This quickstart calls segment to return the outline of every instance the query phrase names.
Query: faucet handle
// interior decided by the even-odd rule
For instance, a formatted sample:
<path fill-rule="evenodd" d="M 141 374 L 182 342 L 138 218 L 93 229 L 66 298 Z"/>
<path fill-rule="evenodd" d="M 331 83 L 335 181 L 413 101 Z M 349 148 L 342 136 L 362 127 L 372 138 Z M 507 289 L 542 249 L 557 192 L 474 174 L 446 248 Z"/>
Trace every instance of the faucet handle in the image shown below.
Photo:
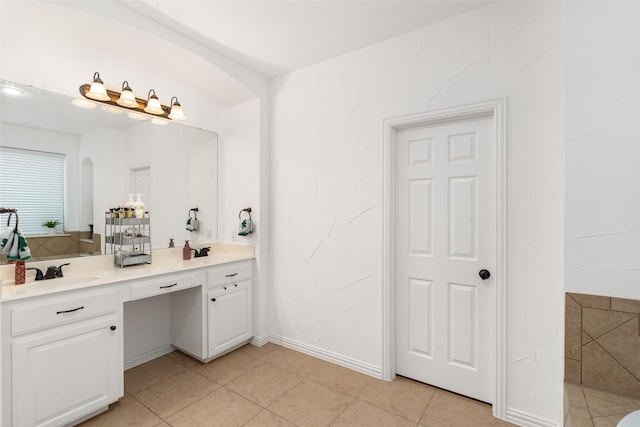
<path fill-rule="evenodd" d="M 63 277 L 63 273 L 62 268 L 63 266 L 67 266 L 71 264 L 69 263 L 64 263 L 57 267 L 57 269 L 55 273 L 55 277 L 59 278 Z"/>
<path fill-rule="evenodd" d="M 54 265 L 55 266 L 51 266 L 47 267 L 47 270 L 44 276 L 44 279 L 54 279 L 56 276 L 58 268 Z"/>

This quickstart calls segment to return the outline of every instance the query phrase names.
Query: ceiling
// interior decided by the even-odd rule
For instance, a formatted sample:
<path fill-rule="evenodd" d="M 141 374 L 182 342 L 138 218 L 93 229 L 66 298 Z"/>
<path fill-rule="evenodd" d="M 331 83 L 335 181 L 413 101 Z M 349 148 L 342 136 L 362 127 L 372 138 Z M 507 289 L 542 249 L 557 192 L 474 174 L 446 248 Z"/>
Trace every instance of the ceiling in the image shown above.
<path fill-rule="evenodd" d="M 423 0 L 419 1 L 387 0 L 368 1 L 364 0 L 320 1 L 293 0 L 283 1 L 268 0 L 256 1 L 176 0 L 150 0 L 132 1 L 118 0 L 122 5 L 145 15 L 160 24 L 168 27 L 268 77 L 272 77 L 334 57 L 361 48 L 482 6 L 492 2 L 483 0 Z"/>

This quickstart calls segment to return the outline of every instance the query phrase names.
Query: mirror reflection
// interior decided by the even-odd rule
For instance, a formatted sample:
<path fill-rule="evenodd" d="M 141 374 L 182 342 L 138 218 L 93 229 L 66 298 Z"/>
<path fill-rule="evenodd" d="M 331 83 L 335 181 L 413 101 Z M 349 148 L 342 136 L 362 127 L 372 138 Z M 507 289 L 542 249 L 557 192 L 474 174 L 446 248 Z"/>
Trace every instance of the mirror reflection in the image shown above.
<path fill-rule="evenodd" d="M 4 165 L 0 171 L 0 206 L 18 209 L 20 226 L 27 239 L 34 260 L 62 258 L 104 253 L 105 212 L 114 207 L 126 205 L 130 194 L 140 194 L 151 219 L 151 243 L 153 249 L 167 247 L 171 237 L 179 245 L 186 239 L 196 242 L 216 242 L 217 235 L 217 134 L 173 122 L 159 126 L 148 120 L 140 121 L 129 118 L 125 109 L 104 108 L 93 103 L 94 108 L 80 108 L 72 104 L 73 98 L 14 83 L 0 80 L 0 88 L 10 87 L 19 90 L 19 95 L 0 92 L 0 162 Z M 50 171 L 37 160 L 34 164 L 26 161 L 35 155 L 38 159 L 61 158 L 61 169 L 60 190 L 44 188 L 57 180 L 49 177 Z M 198 207 L 199 230 L 192 232 L 185 230 L 189 210 Z M 42 224 L 52 221 L 60 222 L 52 230 Z M 2 214 L 0 226 L 3 230 L 6 225 L 7 216 Z M 7 176 L 10 170 L 22 171 L 23 175 Z M 37 183 L 43 176 L 45 184 Z"/>

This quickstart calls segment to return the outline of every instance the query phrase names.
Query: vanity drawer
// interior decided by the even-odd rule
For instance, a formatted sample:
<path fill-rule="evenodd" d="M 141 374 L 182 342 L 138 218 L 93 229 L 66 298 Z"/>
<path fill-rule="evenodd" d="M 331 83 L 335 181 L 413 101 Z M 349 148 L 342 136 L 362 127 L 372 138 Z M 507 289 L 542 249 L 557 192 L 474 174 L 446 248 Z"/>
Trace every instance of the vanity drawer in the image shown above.
<path fill-rule="evenodd" d="M 229 283 L 250 279 L 252 275 L 252 266 L 251 261 L 243 261 L 235 263 L 217 267 L 208 271 L 208 288 L 210 289 L 217 286 Z"/>
<path fill-rule="evenodd" d="M 117 289 L 113 288 L 100 291 L 80 292 L 54 298 L 49 297 L 43 300 L 20 304 L 11 308 L 11 330 L 13 336 L 62 325 L 80 320 L 116 312 L 118 308 L 118 294 Z"/>
<path fill-rule="evenodd" d="M 192 273 L 185 275 L 179 274 L 181 275 L 164 276 L 152 279 L 141 280 L 130 285 L 131 295 L 131 300 L 134 300 L 173 292 L 193 287 L 202 284 L 201 275 L 197 273 Z"/>

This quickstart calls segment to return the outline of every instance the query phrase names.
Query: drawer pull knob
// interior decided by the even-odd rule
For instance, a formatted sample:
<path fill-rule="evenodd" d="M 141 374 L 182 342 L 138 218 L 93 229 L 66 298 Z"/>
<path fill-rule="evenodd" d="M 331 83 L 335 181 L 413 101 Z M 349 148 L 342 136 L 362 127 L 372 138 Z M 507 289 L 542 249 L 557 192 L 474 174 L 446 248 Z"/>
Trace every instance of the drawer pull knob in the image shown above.
<path fill-rule="evenodd" d="M 118 328 L 114 325 L 112 325 L 111 327 L 110 325 L 110 330 L 114 331 L 115 330 Z"/>
<path fill-rule="evenodd" d="M 74 312 L 85 308 L 83 307 L 85 306 L 81 306 L 73 309 L 60 311 L 55 312 L 57 313 L 55 314 L 60 314 Z"/>
<path fill-rule="evenodd" d="M 160 289 L 169 288 L 176 286 L 177 286 L 177 283 L 174 283 L 174 284 L 162 286 L 159 287 Z"/>
<path fill-rule="evenodd" d="M 236 273 L 230 274 L 228 274 L 224 277 L 233 277 L 238 275 L 237 271 Z"/>
<path fill-rule="evenodd" d="M 235 287 L 239 287 L 238 286 L 237 282 L 236 284 L 234 284 Z"/>
<path fill-rule="evenodd" d="M 211 301 L 214 302 L 216 301 L 216 298 L 211 298 Z"/>
<path fill-rule="evenodd" d="M 226 285 L 225 287 L 223 287 L 224 290 L 228 290 L 227 289 Z"/>

